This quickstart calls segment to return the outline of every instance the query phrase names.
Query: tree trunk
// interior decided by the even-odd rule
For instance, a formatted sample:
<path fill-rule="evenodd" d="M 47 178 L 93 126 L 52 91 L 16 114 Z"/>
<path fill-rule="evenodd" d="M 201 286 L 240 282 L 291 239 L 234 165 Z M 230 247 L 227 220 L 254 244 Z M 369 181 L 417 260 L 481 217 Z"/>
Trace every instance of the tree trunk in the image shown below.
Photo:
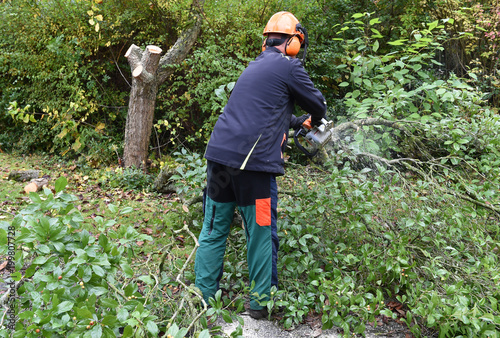
<path fill-rule="evenodd" d="M 132 87 L 129 100 L 129 105 L 126 123 L 125 136 L 125 143 L 123 160 L 126 167 L 134 166 L 139 167 L 144 164 L 148 156 L 149 143 L 154 119 L 154 111 L 158 88 L 173 72 L 173 67 L 166 67 L 183 61 L 194 44 L 200 31 L 202 21 L 201 10 L 205 0 L 193 0 L 191 11 L 195 22 L 190 28 L 183 32 L 176 42 L 162 58 L 161 55 L 161 48 L 154 46 L 148 46 L 145 51 L 135 45 L 131 46 L 125 55 L 132 70 Z"/>
<path fill-rule="evenodd" d="M 127 58 L 132 69 L 132 87 L 130 95 L 128 113 L 126 122 L 125 137 L 124 160 L 125 166 L 134 166 L 138 167 L 142 165 L 147 157 L 149 142 L 153 123 L 154 111 L 158 86 L 156 75 L 162 50 L 154 46 L 148 46 L 144 54 L 139 47 L 132 45 L 124 56 Z"/>

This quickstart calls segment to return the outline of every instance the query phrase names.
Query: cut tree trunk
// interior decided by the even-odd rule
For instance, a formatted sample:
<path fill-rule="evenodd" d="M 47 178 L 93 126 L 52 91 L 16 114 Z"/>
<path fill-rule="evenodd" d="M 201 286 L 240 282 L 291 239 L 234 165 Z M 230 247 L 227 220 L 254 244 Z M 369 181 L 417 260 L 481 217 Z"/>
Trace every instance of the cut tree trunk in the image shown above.
<path fill-rule="evenodd" d="M 132 70 L 132 87 L 130 95 L 128 113 L 126 122 L 124 154 L 123 158 L 125 167 L 133 166 L 138 167 L 143 166 L 148 157 L 148 151 L 154 116 L 154 111 L 158 87 L 174 72 L 174 67 L 167 67 L 178 64 L 184 60 L 198 37 L 202 21 L 201 9 L 206 0 L 193 0 L 191 11 L 194 23 L 180 35 L 176 42 L 162 58 L 161 55 L 161 48 L 154 46 L 149 46 L 144 50 L 133 44 L 128 50 L 125 55 Z"/>
<path fill-rule="evenodd" d="M 149 141 L 152 130 L 158 83 L 156 79 L 156 75 L 162 50 L 158 47 L 149 45 L 144 53 L 137 45 L 132 45 L 124 56 L 129 60 L 132 70 L 132 88 L 129 101 L 129 108 L 126 123 L 124 157 L 125 166 L 133 166 L 140 167 L 146 159 L 145 153 L 148 154 Z"/>
<path fill-rule="evenodd" d="M 37 178 L 39 179 L 35 179 L 31 180 L 29 184 L 24 187 L 24 189 L 26 193 L 33 192 L 37 192 L 41 190 L 44 187 L 48 185 L 48 179 L 44 178 Z"/>

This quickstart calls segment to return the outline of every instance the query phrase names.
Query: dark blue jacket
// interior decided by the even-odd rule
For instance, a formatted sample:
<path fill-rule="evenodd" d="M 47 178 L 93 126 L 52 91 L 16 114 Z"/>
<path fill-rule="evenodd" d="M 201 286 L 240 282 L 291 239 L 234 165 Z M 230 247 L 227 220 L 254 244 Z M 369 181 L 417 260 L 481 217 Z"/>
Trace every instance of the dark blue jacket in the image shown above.
<path fill-rule="evenodd" d="M 245 170 L 260 171 L 280 174 L 284 173 L 284 164 L 283 153 L 285 149 L 291 117 L 296 103 L 317 121 L 326 115 L 326 102 L 320 91 L 315 88 L 309 76 L 298 59 L 287 57 L 274 47 L 269 47 L 249 64 L 237 81 L 228 102 L 216 123 L 207 147 L 205 157 L 209 160 L 234 168 Z"/>

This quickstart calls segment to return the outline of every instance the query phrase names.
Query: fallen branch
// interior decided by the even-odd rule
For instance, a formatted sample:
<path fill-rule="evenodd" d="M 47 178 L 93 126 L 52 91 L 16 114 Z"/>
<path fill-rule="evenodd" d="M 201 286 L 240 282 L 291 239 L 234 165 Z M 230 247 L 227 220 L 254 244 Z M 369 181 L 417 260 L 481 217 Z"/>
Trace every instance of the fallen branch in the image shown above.
<path fill-rule="evenodd" d="M 27 193 L 32 192 L 37 192 L 41 190 L 48 185 L 49 182 L 48 179 L 44 178 L 35 178 L 37 179 L 32 179 L 29 184 L 24 187 L 24 191 Z"/>
<path fill-rule="evenodd" d="M 479 201 L 479 198 L 469 191 L 468 194 L 463 194 L 454 190 L 444 188 L 432 179 L 427 179 L 429 177 L 419 168 L 417 168 L 405 162 L 402 163 L 409 169 L 419 174 L 423 178 L 425 179 L 434 186 L 440 191 L 446 194 L 452 195 L 461 199 L 472 203 L 478 206 L 480 206 L 490 210 L 500 215 L 500 208 L 495 207 L 494 205 Z"/>
<path fill-rule="evenodd" d="M 194 255 L 196 251 L 199 246 L 199 243 L 196 237 L 189 229 L 187 222 L 183 228 L 174 232 L 176 234 L 184 231 L 188 233 L 193 239 L 195 243 L 194 247 L 189 256 L 186 260 L 183 266 L 180 270 L 177 276 L 176 281 L 180 283 L 184 287 L 188 294 L 184 296 L 177 310 L 171 318 L 167 326 L 167 330 L 171 326 L 178 314 L 183 307 L 187 296 L 188 298 L 188 302 L 193 308 L 193 304 L 189 301 L 190 294 L 194 294 L 200 300 L 203 305 L 203 309 L 193 320 L 187 329 L 188 333 L 195 324 L 208 309 L 208 307 L 200 291 L 195 288 L 188 287 L 182 280 L 181 277 L 188 266 Z"/>
<path fill-rule="evenodd" d="M 405 158 L 389 160 L 379 156 L 373 154 L 367 153 L 358 153 L 357 156 L 361 156 L 368 157 L 374 160 L 387 165 L 393 168 L 396 164 L 400 164 L 404 166 L 408 169 L 418 174 L 425 180 L 430 183 L 438 190 L 443 193 L 447 194 L 452 195 L 461 199 L 490 210 L 500 215 L 500 208 L 494 206 L 485 202 L 480 201 L 478 197 L 472 191 L 468 191 L 466 195 L 455 190 L 445 188 L 438 184 L 433 177 L 431 177 L 420 168 L 414 165 L 412 165 L 408 162 L 412 162 L 417 165 L 429 164 L 429 163 L 414 159 L 410 158 Z"/>

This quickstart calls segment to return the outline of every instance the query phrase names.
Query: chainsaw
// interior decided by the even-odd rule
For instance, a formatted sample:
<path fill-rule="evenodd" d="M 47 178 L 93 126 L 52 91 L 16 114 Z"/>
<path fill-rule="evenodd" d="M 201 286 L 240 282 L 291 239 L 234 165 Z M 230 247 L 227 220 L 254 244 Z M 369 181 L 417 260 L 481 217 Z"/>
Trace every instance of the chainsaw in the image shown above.
<path fill-rule="evenodd" d="M 332 121 L 329 121 L 325 119 L 321 119 L 320 124 L 313 127 L 311 123 L 311 118 L 309 117 L 294 134 L 294 139 L 295 143 L 300 150 L 305 154 L 310 157 L 315 156 L 320 149 L 325 146 L 328 141 L 332 139 L 334 125 Z M 302 143 L 301 140 L 304 140 L 305 143 Z"/>

